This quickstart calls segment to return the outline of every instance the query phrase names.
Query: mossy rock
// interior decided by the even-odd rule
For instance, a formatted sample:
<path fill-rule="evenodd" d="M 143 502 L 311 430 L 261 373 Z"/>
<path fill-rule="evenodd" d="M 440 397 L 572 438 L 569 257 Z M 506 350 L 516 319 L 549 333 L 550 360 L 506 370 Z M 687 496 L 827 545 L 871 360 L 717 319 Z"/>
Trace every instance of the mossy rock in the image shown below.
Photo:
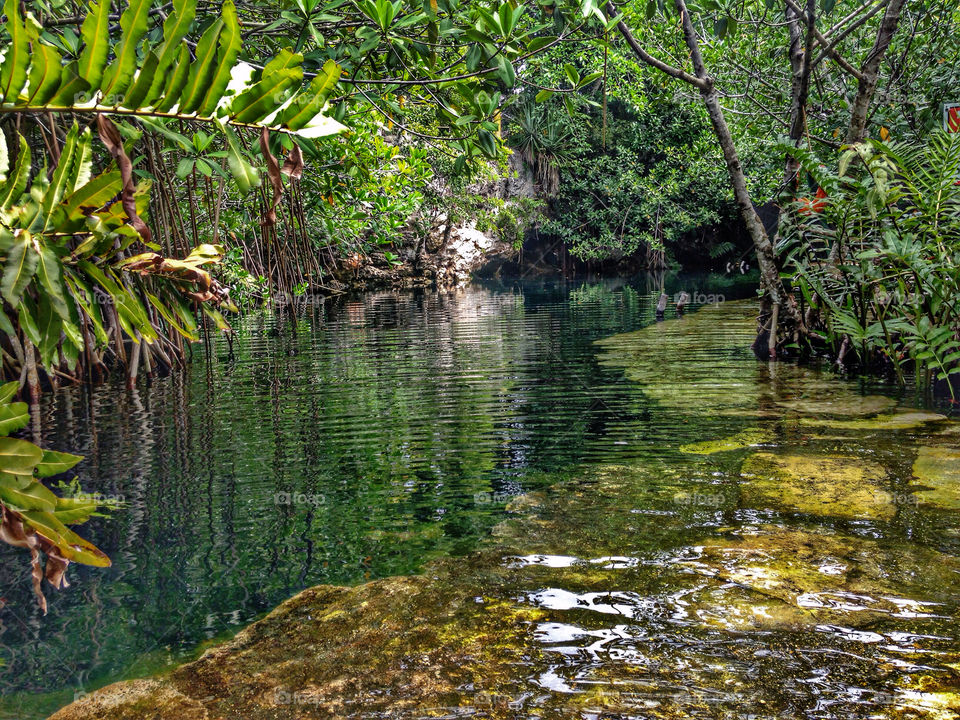
<path fill-rule="evenodd" d="M 947 420 L 946 416 L 937 413 L 919 412 L 909 412 L 905 413 L 885 414 L 874 417 L 852 420 L 836 420 L 816 418 L 802 418 L 799 422 L 803 425 L 845 430 L 883 431 L 888 430 L 906 430 L 919 428 L 928 423 L 939 422 Z"/>
<path fill-rule="evenodd" d="M 731 436 L 717 440 L 686 444 L 679 447 L 680 451 L 688 454 L 709 455 L 721 452 L 733 451 L 765 444 L 772 442 L 774 434 L 769 430 L 757 428 L 751 428 Z"/>
<path fill-rule="evenodd" d="M 919 503 L 951 510 L 960 510 L 960 450 L 935 447 L 921 447 L 917 458 L 913 466 L 913 473 L 916 483 L 926 487 L 914 493 Z"/>
<path fill-rule="evenodd" d="M 750 455 L 741 466 L 741 502 L 749 507 L 760 508 L 770 507 L 809 514 L 846 518 L 877 519 L 889 520 L 896 513 L 892 496 L 880 484 L 887 473 L 883 467 L 854 456 L 823 456 L 796 454 L 776 454 L 764 452 Z"/>
<path fill-rule="evenodd" d="M 847 417 L 857 417 L 875 415 L 889 411 L 896 405 L 896 401 L 890 397 L 876 395 L 864 396 L 857 395 L 846 392 L 838 392 L 840 386 L 838 382 L 834 388 L 824 388 L 824 394 L 831 393 L 828 397 L 808 398 L 784 401 L 777 403 L 782 407 L 803 414 L 819 416 L 825 415 Z"/>

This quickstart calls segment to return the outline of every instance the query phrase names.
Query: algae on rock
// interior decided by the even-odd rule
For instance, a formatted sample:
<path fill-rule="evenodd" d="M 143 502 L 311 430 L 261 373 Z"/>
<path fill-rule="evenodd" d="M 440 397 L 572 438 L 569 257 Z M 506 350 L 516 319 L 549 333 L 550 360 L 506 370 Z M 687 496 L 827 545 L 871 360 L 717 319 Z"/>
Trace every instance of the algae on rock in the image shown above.
<path fill-rule="evenodd" d="M 896 513 L 892 496 L 880 484 L 887 474 L 884 468 L 874 463 L 852 456 L 825 456 L 794 454 L 777 454 L 762 452 L 749 456 L 744 462 L 740 472 L 744 482 L 741 487 L 741 499 L 747 506 L 757 508 L 773 507 L 789 511 L 845 518 L 889 519 Z"/>

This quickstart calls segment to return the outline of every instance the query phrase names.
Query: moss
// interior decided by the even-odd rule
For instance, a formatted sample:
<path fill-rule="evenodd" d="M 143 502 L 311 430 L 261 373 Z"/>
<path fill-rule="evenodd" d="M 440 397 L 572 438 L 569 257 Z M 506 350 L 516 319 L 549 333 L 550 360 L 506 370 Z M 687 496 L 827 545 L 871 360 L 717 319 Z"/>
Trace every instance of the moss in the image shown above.
<path fill-rule="evenodd" d="M 769 430 L 757 428 L 752 428 L 719 440 L 701 442 L 682 445 L 678 448 L 682 452 L 692 454 L 709 455 L 717 453 L 743 449 L 768 443 L 773 440 L 773 433 Z"/>
<path fill-rule="evenodd" d="M 831 389 L 823 388 L 827 392 L 832 392 L 832 397 L 807 398 L 779 402 L 780 406 L 800 413 L 821 417 L 825 415 L 850 417 L 875 415 L 891 410 L 896 404 L 893 399 L 885 396 L 861 396 L 846 392 L 838 392 L 837 386 Z"/>
<path fill-rule="evenodd" d="M 896 511 L 891 496 L 879 483 L 886 475 L 886 470 L 880 466 L 853 456 L 824 456 L 793 454 L 756 453 L 745 460 L 741 469 L 741 476 L 746 481 L 741 488 L 742 503 L 755 508 L 774 507 L 808 514 L 852 518 L 889 519 Z"/>
<path fill-rule="evenodd" d="M 905 430 L 918 428 L 928 423 L 944 421 L 948 419 L 941 414 L 921 412 L 909 412 L 907 413 L 885 414 L 870 418 L 851 420 L 834 420 L 818 418 L 801 418 L 800 423 L 804 425 L 846 430 Z"/>
<path fill-rule="evenodd" d="M 960 510 L 960 451 L 946 448 L 921 447 L 917 458 L 913 466 L 913 474 L 917 483 L 926 488 L 914 492 L 918 502 L 950 510 Z"/>

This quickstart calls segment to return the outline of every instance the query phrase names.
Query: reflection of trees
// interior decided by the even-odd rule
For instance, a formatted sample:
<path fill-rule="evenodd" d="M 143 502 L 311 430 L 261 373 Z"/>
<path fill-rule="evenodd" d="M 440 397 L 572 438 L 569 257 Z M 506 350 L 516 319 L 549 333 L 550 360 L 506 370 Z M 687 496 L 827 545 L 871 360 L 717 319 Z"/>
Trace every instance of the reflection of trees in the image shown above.
<path fill-rule="evenodd" d="M 54 447 L 87 455 L 78 472 L 85 489 L 126 496 L 127 506 L 108 521 L 95 521 L 86 532 L 115 562 L 107 572 L 71 567 L 72 589 L 51 596 L 51 613 L 41 624 L 33 614 L 29 584 L 2 575 L 20 563 L 0 562 L 0 575 L 12 609 L 32 619 L 32 628 L 13 627 L 4 614 L 4 640 L 18 659 L 0 671 L 3 693 L 63 686 L 89 687 L 129 666 L 133 656 L 153 663 L 254 618 L 301 588 L 316 583 L 354 583 L 372 577 L 413 572 L 430 556 L 467 550 L 494 520 L 500 508 L 475 504 L 474 494 L 527 488 L 529 471 L 558 469 L 579 461 L 585 443 L 627 406 L 623 388 L 601 388 L 606 379 L 593 361 L 592 339 L 635 327 L 649 301 L 628 288 L 583 289 L 583 296 L 567 304 L 566 293 L 547 290 L 505 294 L 482 289 L 441 293 L 372 293 L 340 305 L 308 308 L 293 318 L 244 317 L 231 355 L 225 343 L 215 346 L 208 362 L 199 351 L 188 373 L 159 378 L 130 395 L 110 386 L 65 390 L 44 400 L 45 435 Z M 301 506 L 275 504 L 275 492 L 301 493 L 321 500 Z"/>

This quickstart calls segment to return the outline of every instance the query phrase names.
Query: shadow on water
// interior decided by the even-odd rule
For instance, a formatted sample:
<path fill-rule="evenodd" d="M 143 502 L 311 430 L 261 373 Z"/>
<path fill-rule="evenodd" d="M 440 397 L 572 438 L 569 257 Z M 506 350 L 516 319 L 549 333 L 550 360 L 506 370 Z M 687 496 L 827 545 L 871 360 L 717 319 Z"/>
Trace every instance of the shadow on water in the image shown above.
<path fill-rule="evenodd" d="M 428 577 L 374 584 L 323 599 L 324 619 L 285 632 L 317 650 L 297 659 L 316 674 L 346 673 L 353 685 L 342 714 L 386 715 L 398 699 L 448 715 L 594 717 L 947 717 L 960 656 L 955 630 L 960 582 L 960 545 L 943 468 L 959 457 L 954 424 L 930 413 L 905 415 L 890 388 L 842 382 L 814 369 L 756 363 L 749 352 L 751 306 L 732 303 L 636 333 L 652 322 L 656 295 L 629 285 L 525 286 L 436 294 L 372 293 L 300 315 L 295 333 L 263 316 L 246 318 L 232 357 L 220 346 L 213 360 L 129 394 L 107 388 L 59 393 L 45 406 L 46 443 L 88 455 L 79 472 L 86 488 L 124 497 L 127 508 L 86 531 L 115 561 L 108 572 L 71 568 L 72 588 L 52 596 L 48 618 L 35 614 L 21 557 L 3 555 L 3 710 L 19 718 L 36 717 L 112 680 L 155 672 L 189 657 L 202 643 L 235 631 L 304 587 L 410 575 L 430 563 Z M 428 654 L 438 679 L 410 683 L 410 659 Z M 430 630 L 400 634 L 385 652 L 377 628 L 415 624 Z M 932 496 L 917 494 L 912 475 L 923 456 Z M 241 660 L 229 692 L 250 699 Z M 209 695 L 201 670 L 182 685 Z M 283 651 L 284 638 L 266 635 L 270 649 Z M 322 705 L 296 708 L 308 718 Z"/>

